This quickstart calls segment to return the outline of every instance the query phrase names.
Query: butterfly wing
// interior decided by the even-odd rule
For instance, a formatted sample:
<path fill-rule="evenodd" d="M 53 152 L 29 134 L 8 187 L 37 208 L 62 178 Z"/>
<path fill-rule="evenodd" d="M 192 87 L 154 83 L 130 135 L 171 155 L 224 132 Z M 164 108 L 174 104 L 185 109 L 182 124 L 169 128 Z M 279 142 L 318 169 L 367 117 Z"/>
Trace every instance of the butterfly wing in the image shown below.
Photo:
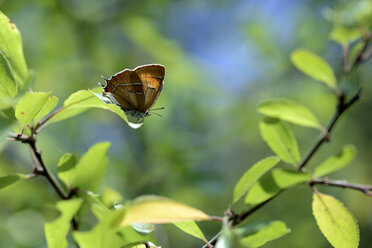
<path fill-rule="evenodd" d="M 142 85 L 141 79 L 136 72 L 132 70 L 126 69 L 114 75 L 106 80 L 106 85 L 103 92 L 108 95 L 112 94 L 111 95 L 120 106 L 127 110 L 136 110 L 141 112 L 145 112 L 144 105 L 145 107 L 145 97 Z"/>
<path fill-rule="evenodd" d="M 165 72 L 165 69 L 163 65 L 155 64 L 146 65 L 140 66 L 134 69 L 138 76 L 141 80 L 143 89 L 144 97 L 144 104 L 142 108 L 147 112 L 153 105 L 156 101 L 162 89 Z"/>

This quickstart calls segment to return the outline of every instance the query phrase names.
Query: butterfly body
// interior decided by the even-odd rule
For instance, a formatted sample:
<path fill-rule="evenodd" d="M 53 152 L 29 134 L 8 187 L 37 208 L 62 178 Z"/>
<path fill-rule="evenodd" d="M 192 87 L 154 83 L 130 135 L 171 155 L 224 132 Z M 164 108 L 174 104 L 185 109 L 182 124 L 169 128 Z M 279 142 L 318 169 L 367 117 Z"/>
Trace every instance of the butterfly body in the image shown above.
<path fill-rule="evenodd" d="M 103 95 L 109 97 L 111 101 L 121 107 L 128 117 L 137 123 L 141 122 L 147 116 L 149 111 L 157 99 L 162 89 L 165 72 L 165 69 L 163 65 L 155 64 L 145 65 L 139 66 L 132 70 L 130 69 L 126 69 L 113 75 L 109 79 L 105 79 L 106 85 L 103 90 Z"/>

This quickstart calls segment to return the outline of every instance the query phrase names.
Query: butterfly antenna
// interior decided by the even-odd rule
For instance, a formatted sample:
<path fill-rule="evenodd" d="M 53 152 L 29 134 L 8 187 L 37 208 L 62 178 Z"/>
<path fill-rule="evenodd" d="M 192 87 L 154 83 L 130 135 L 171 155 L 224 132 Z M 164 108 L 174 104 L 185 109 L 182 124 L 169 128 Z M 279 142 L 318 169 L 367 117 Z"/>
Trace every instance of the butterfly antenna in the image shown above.
<path fill-rule="evenodd" d="M 165 109 L 165 107 L 162 107 L 158 108 L 152 109 L 152 111 L 157 110 L 161 110 Z"/>
<path fill-rule="evenodd" d="M 151 114 L 154 114 L 160 117 L 166 117 L 162 115 L 155 112 L 151 112 Z"/>

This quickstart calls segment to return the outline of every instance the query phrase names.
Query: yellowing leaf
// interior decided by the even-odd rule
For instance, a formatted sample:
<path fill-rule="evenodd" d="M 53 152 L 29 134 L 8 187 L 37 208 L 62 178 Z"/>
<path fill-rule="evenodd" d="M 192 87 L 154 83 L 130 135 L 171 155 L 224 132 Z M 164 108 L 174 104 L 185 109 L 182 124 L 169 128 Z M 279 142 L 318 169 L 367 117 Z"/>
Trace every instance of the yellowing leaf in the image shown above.
<path fill-rule="evenodd" d="M 346 209 L 342 203 L 332 196 L 320 193 L 313 193 L 313 202 L 312 204 L 313 214 L 320 229 L 323 234 L 332 245 L 336 248 L 357 248 L 359 243 L 359 228 L 354 218 L 347 208 Z"/>
<path fill-rule="evenodd" d="M 308 50 L 302 49 L 298 49 L 291 53 L 291 60 L 294 65 L 302 72 L 308 76 L 314 79 L 322 82 L 332 89 L 336 89 L 336 78 L 332 69 L 329 65 L 324 59 Z"/>
<path fill-rule="evenodd" d="M 167 223 L 181 222 L 188 221 L 193 221 L 210 220 L 211 217 L 199 210 L 179 202 L 162 197 L 156 196 L 145 196 L 137 198 L 126 210 L 125 215 L 119 225 L 124 226 L 130 225 L 136 223 L 150 223 L 154 224 Z"/>

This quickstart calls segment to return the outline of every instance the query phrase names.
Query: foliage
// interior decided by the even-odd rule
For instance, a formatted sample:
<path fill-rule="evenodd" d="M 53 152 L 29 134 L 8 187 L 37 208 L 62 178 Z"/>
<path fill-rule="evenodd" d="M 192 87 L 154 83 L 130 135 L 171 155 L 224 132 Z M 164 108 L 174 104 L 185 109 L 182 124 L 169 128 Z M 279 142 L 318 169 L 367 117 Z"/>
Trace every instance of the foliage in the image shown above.
<path fill-rule="evenodd" d="M 285 222 L 280 220 L 254 222 L 246 219 L 289 188 L 296 190 L 298 185 L 307 185 L 313 190 L 312 209 L 317 225 L 330 244 L 335 247 L 359 247 L 359 226 L 351 212 L 336 197 L 318 192 L 316 184 L 355 189 L 371 197 L 372 187 L 330 180 L 325 176 L 345 168 L 355 158 L 356 148 L 352 145 L 345 145 L 337 155 L 329 157 L 313 169 L 306 167 L 309 161 L 323 144 L 329 140 L 334 126 L 339 119 L 360 97 L 360 90 L 346 91 L 341 87 L 344 83 L 326 60 L 307 49 L 297 49 L 291 53 L 290 59 L 294 66 L 312 80 L 320 81 L 332 94 L 326 96 L 337 100 L 335 112 L 329 124 L 324 126 L 317 115 L 305 103 L 285 98 L 268 99 L 259 105 L 258 112 L 264 116 L 258 125 L 262 138 L 275 155 L 267 157 L 245 169 L 233 190 L 230 205 L 222 218 L 207 214 L 213 207 L 205 211 L 187 204 L 176 198 L 145 194 L 132 200 L 126 198 L 122 193 L 110 188 L 104 179 L 110 167 L 109 158 L 111 143 L 106 141 L 93 144 L 78 160 L 78 152 L 66 153 L 60 157 L 57 168 L 48 168 L 44 154 L 38 147 L 44 129 L 54 123 L 62 125 L 90 109 L 102 109 L 114 113 L 130 127 L 136 130 L 142 126 L 130 122 L 120 107 L 104 99 L 100 94 L 101 88 L 78 90 L 68 96 L 61 106 L 56 108 L 59 99 L 50 92 L 36 92 L 28 90 L 33 80 L 33 73 L 29 70 L 24 58 L 20 32 L 14 24 L 0 11 L 0 108 L 4 122 L 1 131 L 9 135 L 11 140 L 26 144 L 30 148 L 33 165 L 32 171 L 25 174 L 12 171 L 0 177 L 0 189 L 4 190 L 14 183 L 30 183 L 32 177 L 44 177 L 59 197 L 59 201 L 52 199 L 59 216 L 44 224 L 45 237 L 48 247 L 112 248 L 117 247 L 160 247 L 161 243 L 154 231 L 156 224 L 174 224 L 177 228 L 203 242 L 206 247 L 226 248 L 239 247 L 260 247 L 291 232 Z M 327 13 L 327 18 L 334 23 L 329 37 L 342 46 L 343 69 L 341 73 L 346 77 L 360 64 L 367 61 L 371 56 L 368 50 L 371 35 L 372 15 L 360 9 L 351 11 L 351 17 L 346 18 L 343 11 Z M 131 38 L 146 46 L 149 36 L 154 37 L 153 42 L 161 44 L 158 49 L 147 51 L 164 62 L 172 62 L 174 71 L 181 71 L 177 61 L 185 57 L 175 45 L 163 41 L 161 37 L 144 18 L 128 17 L 123 23 Z M 305 156 L 301 156 L 302 149 L 292 125 L 315 130 L 320 137 Z M 134 171 L 139 171 L 126 186 L 134 189 L 154 178 L 159 171 L 153 168 L 154 176 L 140 166 L 146 163 L 142 155 L 138 157 Z M 220 232 L 210 241 L 196 222 L 206 222 L 217 221 L 223 223 Z M 79 142 L 83 133 L 79 130 L 73 138 Z M 174 141 L 181 143 L 184 137 L 180 133 Z M 184 75 L 194 74 L 191 65 Z M 133 31 L 133 26 L 140 26 L 142 32 Z M 172 157 L 177 152 L 171 151 L 164 160 Z M 365 7 L 372 9 L 370 2 L 364 1 Z M 183 166 L 180 158 L 174 166 Z M 72 128 L 81 130 L 86 127 L 74 126 Z M 238 201 L 245 195 L 244 202 Z M 349 53 L 349 49 L 354 49 L 354 53 Z M 165 56 L 171 50 L 171 56 Z M 184 85 L 193 87 L 192 83 Z"/>

